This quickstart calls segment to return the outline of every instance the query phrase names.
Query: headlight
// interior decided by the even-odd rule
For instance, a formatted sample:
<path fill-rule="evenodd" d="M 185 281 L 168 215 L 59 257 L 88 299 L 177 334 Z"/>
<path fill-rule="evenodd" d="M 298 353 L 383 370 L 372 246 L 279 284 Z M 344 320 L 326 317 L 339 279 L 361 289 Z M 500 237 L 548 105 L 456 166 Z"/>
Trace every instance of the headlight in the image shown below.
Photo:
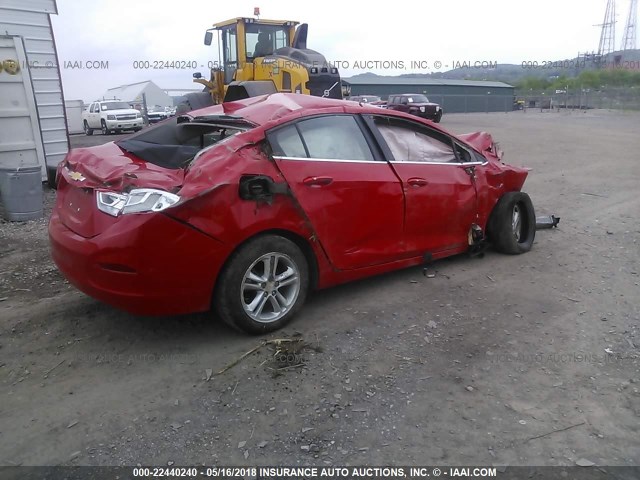
<path fill-rule="evenodd" d="M 107 115 L 107 120 L 116 120 L 116 116 L 114 115 Z"/>
<path fill-rule="evenodd" d="M 160 190 L 145 188 L 131 190 L 129 194 L 120 194 L 112 192 L 100 191 L 97 195 L 97 205 L 98 209 L 110 215 L 115 216 L 122 214 L 152 212 L 159 212 L 175 204 L 180 200 L 180 196 Z"/>
<path fill-rule="evenodd" d="M 441 107 L 440 106 L 436 106 L 436 111 L 440 111 L 441 109 Z"/>
<path fill-rule="evenodd" d="M 426 110 L 424 106 L 421 106 L 420 109 L 421 112 L 425 112 Z"/>
<path fill-rule="evenodd" d="M 142 118 L 142 116 L 140 112 L 136 113 L 136 118 Z"/>

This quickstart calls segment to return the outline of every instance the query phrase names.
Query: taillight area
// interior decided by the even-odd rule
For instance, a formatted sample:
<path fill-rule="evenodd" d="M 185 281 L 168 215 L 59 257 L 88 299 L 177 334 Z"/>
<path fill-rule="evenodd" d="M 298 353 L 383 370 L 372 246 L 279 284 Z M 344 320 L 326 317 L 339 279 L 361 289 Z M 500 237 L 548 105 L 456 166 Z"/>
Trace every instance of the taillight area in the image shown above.
<path fill-rule="evenodd" d="M 157 212 L 164 210 L 174 205 L 180 201 L 180 196 L 165 191 L 147 188 L 133 189 L 128 193 L 119 193 L 107 191 L 98 191 L 96 196 L 98 209 L 103 212 L 113 216 L 117 216 L 121 214 Z"/>

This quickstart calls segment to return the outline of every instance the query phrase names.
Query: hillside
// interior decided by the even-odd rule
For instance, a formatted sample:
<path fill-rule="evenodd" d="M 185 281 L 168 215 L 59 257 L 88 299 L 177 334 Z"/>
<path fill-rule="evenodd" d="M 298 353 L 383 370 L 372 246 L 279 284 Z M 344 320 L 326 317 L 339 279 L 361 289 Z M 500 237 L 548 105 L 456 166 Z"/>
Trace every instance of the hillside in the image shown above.
<path fill-rule="evenodd" d="M 543 81 L 552 81 L 560 77 L 573 78 L 578 77 L 583 71 L 594 71 L 600 69 L 597 63 L 574 58 L 538 64 L 527 63 L 523 64 L 498 64 L 495 68 L 485 69 L 467 67 L 454 69 L 449 71 L 424 74 L 415 73 L 398 75 L 403 78 L 431 78 L 500 81 L 513 85 L 521 84 L 526 79 L 539 79 Z M 621 55 L 619 67 L 640 73 L 640 49 L 623 52 L 615 52 L 604 57 L 602 63 L 608 66 L 613 66 L 615 56 Z M 368 72 L 356 75 L 353 77 L 372 76 L 378 75 Z"/>

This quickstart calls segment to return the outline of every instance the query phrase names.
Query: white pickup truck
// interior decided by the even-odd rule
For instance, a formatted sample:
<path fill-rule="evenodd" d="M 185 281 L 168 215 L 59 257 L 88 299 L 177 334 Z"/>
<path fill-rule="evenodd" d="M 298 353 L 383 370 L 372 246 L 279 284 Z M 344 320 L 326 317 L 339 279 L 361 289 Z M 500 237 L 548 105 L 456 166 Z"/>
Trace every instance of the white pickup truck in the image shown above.
<path fill-rule="evenodd" d="M 99 101 L 91 103 L 87 109 L 82 113 L 84 130 L 86 135 L 92 135 L 94 130 L 101 130 L 104 135 L 114 132 L 120 132 L 126 130 L 132 130 L 137 131 L 143 128 L 143 119 L 141 113 L 137 110 L 133 109 L 125 102 L 114 100 L 109 101 Z"/>

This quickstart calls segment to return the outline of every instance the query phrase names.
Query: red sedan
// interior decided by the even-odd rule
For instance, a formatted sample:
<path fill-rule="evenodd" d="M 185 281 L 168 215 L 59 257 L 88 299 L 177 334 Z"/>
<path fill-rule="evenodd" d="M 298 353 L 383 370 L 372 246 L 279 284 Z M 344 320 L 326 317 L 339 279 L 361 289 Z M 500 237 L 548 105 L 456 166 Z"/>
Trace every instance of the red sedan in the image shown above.
<path fill-rule="evenodd" d="M 252 334 L 271 331 L 283 326 L 300 310 L 309 291 L 482 248 L 488 242 L 501 252 L 516 254 L 530 250 L 535 236 L 535 215 L 529 196 L 520 192 L 528 171 L 502 163 L 491 137 L 485 133 L 453 136 L 425 119 L 355 103 L 293 94 L 274 94 L 210 107 L 177 117 L 123 139 L 100 146 L 72 150 L 58 168 L 58 196 L 49 227 L 53 259 L 67 279 L 85 293 L 121 309 L 140 315 L 169 315 L 210 310 L 230 324 Z"/>

